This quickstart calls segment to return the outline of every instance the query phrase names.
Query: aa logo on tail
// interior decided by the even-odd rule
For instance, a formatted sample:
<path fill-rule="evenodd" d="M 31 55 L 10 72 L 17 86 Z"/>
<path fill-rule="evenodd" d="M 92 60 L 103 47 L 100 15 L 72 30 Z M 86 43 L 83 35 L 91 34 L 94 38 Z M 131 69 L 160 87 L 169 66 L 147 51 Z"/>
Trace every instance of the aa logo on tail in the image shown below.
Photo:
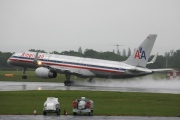
<path fill-rule="evenodd" d="M 134 58 L 143 59 L 143 57 L 146 61 L 146 55 L 144 49 L 143 51 L 141 46 L 138 51 L 137 49 L 134 57 Z"/>

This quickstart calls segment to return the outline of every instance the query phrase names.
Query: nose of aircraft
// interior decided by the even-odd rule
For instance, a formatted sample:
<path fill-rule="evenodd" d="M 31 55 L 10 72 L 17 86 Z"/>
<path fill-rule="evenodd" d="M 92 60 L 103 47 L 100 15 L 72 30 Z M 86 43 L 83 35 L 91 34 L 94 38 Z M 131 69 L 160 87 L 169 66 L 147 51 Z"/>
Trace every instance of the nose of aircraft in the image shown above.
<path fill-rule="evenodd" d="M 11 64 L 11 60 L 8 59 L 7 62 L 9 64 Z"/>

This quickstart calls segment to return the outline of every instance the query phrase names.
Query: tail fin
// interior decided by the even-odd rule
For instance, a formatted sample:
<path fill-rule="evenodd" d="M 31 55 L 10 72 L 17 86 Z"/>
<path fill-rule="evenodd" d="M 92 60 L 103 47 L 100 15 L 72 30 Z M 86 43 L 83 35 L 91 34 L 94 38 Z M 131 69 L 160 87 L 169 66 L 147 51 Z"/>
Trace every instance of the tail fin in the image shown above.
<path fill-rule="evenodd" d="M 127 64 L 134 65 L 132 66 L 146 67 L 147 62 L 148 60 L 153 46 L 156 38 L 158 36 L 154 34 L 150 34 L 141 44 L 134 52 L 125 62 Z"/>

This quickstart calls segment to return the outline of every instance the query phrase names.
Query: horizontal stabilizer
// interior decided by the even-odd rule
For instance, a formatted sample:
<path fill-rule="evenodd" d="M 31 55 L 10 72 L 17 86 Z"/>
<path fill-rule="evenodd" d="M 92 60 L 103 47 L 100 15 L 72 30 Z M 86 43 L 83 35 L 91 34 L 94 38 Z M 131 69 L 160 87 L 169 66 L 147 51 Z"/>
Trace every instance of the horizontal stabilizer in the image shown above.
<path fill-rule="evenodd" d="M 174 69 L 170 68 L 163 68 L 161 69 L 150 69 L 154 72 L 162 72 L 175 71 Z"/>

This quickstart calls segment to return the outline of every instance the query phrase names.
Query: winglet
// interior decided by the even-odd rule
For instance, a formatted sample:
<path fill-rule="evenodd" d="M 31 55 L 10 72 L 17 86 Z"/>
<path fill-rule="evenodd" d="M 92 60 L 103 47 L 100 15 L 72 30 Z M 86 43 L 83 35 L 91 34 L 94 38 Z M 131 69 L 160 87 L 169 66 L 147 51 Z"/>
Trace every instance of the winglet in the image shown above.
<path fill-rule="evenodd" d="M 155 62 L 158 55 L 158 53 L 157 53 L 150 62 L 146 63 L 149 64 L 151 64 Z"/>

